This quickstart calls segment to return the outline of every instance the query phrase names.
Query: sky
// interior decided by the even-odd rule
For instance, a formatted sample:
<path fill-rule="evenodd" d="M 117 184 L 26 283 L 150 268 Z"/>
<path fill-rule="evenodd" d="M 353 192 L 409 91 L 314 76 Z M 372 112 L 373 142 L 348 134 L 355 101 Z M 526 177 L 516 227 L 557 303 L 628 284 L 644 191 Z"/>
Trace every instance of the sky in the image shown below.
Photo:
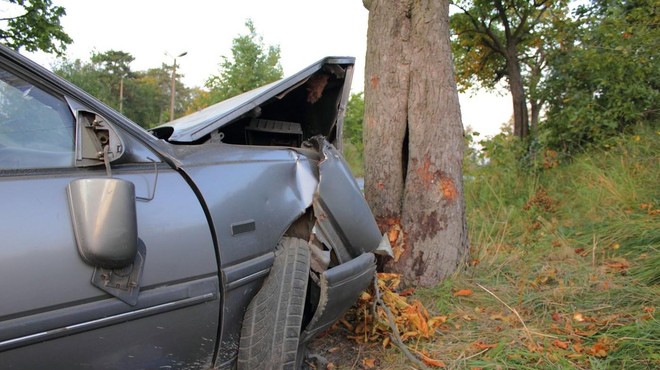
<path fill-rule="evenodd" d="M 67 14 L 60 20 L 64 29 L 75 42 L 67 47 L 67 58 L 89 60 L 92 51 L 102 52 L 113 49 L 130 53 L 135 59 L 131 66 L 132 70 L 144 70 L 172 63 L 174 56 L 187 52 L 185 56 L 177 58 L 177 72 L 183 74 L 183 82 L 188 86 L 202 86 L 208 77 L 218 73 L 221 56 L 231 56 L 231 43 L 236 36 L 248 33 L 245 23 L 250 18 L 265 45 L 279 45 L 281 53 L 280 61 L 286 77 L 326 56 L 355 56 L 356 62 L 353 84 L 353 92 L 363 91 L 368 13 L 360 0 L 186 0 L 53 0 L 53 4 L 65 7 Z M 483 135 L 495 135 L 503 123 L 509 120 L 512 111 L 510 96 L 506 95 L 479 93 L 474 96 L 460 94 L 460 98 L 464 127 L 469 126 Z M 34 60 L 47 67 L 53 63 L 53 58 L 43 54 L 29 54 Z"/>

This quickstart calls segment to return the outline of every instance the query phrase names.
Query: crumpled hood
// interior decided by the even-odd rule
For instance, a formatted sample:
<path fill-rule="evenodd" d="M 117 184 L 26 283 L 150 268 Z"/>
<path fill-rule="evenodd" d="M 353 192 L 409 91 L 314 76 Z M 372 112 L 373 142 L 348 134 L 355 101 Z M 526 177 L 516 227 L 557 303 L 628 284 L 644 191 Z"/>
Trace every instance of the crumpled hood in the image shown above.
<path fill-rule="evenodd" d="M 305 126 L 320 126 L 307 129 L 310 133 L 306 138 L 319 133 L 331 138 L 341 123 L 337 119 L 343 119 L 343 114 L 337 114 L 346 104 L 352 78 L 352 69 L 355 61 L 354 57 L 326 57 L 293 75 L 218 103 L 199 111 L 164 124 L 150 130 L 154 135 L 171 142 L 180 143 L 196 142 L 246 117 L 259 117 L 263 111 L 268 112 L 268 119 L 277 119 L 283 121 L 292 121 L 290 110 L 299 110 L 300 114 L 294 120 Z M 316 117 L 309 114 L 303 117 L 307 104 L 315 104 L 323 97 L 327 98 L 329 105 L 335 105 L 335 114 L 328 114 L 328 108 L 323 109 L 323 115 L 317 112 Z M 277 105 L 284 105 L 280 109 Z"/>

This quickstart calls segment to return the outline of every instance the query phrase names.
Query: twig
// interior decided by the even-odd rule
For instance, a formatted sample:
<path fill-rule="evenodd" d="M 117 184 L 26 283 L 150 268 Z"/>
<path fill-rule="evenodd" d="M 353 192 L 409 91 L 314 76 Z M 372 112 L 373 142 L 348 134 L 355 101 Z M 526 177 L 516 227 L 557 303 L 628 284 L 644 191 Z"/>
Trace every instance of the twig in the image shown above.
<path fill-rule="evenodd" d="M 490 348 L 487 348 L 477 353 L 467 357 L 464 358 L 460 361 L 465 361 L 478 356 L 490 350 Z"/>
<path fill-rule="evenodd" d="M 427 366 L 414 356 L 408 349 L 401 339 L 400 335 L 393 316 L 389 308 L 381 299 L 378 284 L 378 278 L 376 274 L 374 277 L 374 288 L 376 296 L 376 300 L 386 313 L 388 319 L 388 323 L 392 331 L 392 335 L 390 336 L 394 344 L 405 354 L 408 359 L 412 362 L 419 368 L 425 370 L 430 370 Z M 375 311 L 374 313 L 374 317 L 378 317 Z"/>
<path fill-rule="evenodd" d="M 617 338 L 614 340 L 619 341 L 627 340 L 640 341 L 656 343 L 660 343 L 660 340 L 651 339 L 645 338 L 624 337 L 620 337 L 622 338 Z"/>
<path fill-rule="evenodd" d="M 354 362 L 351 368 L 351 370 L 356 368 L 356 366 L 359 360 L 361 353 L 362 346 L 358 346 L 358 353 Z"/>
<path fill-rule="evenodd" d="M 467 360 L 478 356 L 490 350 L 490 348 L 486 348 L 481 351 L 470 356 L 464 358 L 465 352 L 462 352 L 449 368 L 450 369 L 454 369 L 459 368 L 458 365 L 459 363 L 463 363 L 463 366 L 461 367 L 460 368 L 464 368 L 466 364 L 464 364 Z"/>
<path fill-rule="evenodd" d="M 583 313 L 597 311 L 605 309 L 611 308 L 614 306 L 610 305 L 603 305 L 603 306 L 590 309 L 579 310 Z"/>
<path fill-rule="evenodd" d="M 492 292 L 483 286 L 477 283 L 476 285 L 491 295 L 504 305 L 512 312 L 515 314 L 523 326 L 528 337 L 528 338 L 533 346 L 534 345 L 534 341 L 531 332 L 517 311 L 502 300 L 496 295 Z"/>
<path fill-rule="evenodd" d="M 593 240 L 592 257 L 592 267 L 594 268 L 596 267 L 595 256 L 595 252 L 597 244 L 596 243 L 596 237 L 594 233 L 593 235 Z"/>
<path fill-rule="evenodd" d="M 556 339 L 561 339 L 557 336 L 551 335 L 538 332 L 529 330 L 529 332 L 536 335 L 543 337 L 546 337 Z"/>

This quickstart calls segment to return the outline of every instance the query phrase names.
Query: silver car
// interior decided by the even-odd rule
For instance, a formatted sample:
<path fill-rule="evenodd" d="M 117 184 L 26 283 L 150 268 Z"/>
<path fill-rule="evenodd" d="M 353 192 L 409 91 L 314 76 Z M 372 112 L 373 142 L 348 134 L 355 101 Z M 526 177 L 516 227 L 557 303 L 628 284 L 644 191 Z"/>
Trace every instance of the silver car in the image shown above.
<path fill-rule="evenodd" d="M 156 128 L 148 132 L 79 89 L 17 53 L 0 46 L 0 369 L 96 369 L 219 368 L 260 369 L 301 368 L 305 355 L 305 344 L 339 318 L 373 279 L 376 249 L 387 247 L 355 181 L 337 149 L 353 70 L 353 57 L 327 57 L 292 76 Z"/>

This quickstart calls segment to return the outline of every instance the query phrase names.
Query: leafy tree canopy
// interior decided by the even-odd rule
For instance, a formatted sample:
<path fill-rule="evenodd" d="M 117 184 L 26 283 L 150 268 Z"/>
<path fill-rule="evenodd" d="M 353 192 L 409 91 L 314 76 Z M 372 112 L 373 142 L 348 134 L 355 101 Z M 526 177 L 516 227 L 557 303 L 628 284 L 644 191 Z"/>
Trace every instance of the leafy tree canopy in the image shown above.
<path fill-rule="evenodd" d="M 0 34 L 0 42 L 9 47 L 16 50 L 23 48 L 28 51 L 41 51 L 62 56 L 67 46 L 72 43 L 72 38 L 63 30 L 59 19 L 67 13 L 63 7 L 53 5 L 51 0 L 5 0 L 11 3 L 24 8 L 24 12 L 19 15 L 0 16 L 1 23 Z"/>
<path fill-rule="evenodd" d="M 359 152 L 363 152 L 363 127 L 364 105 L 364 94 L 362 92 L 352 94 L 347 105 L 343 128 L 344 130 L 344 141 L 352 143 Z"/>
<path fill-rule="evenodd" d="M 263 43 L 263 38 L 258 34 L 252 21 L 248 19 L 245 24 L 250 33 L 244 35 L 240 35 L 233 40 L 231 51 L 233 57 L 222 56 L 219 75 L 211 76 L 206 83 L 206 87 L 210 90 L 209 99 L 209 104 L 215 103 L 282 78 L 283 72 L 280 62 L 280 46 L 270 46 L 266 47 Z"/>
<path fill-rule="evenodd" d="M 151 127 L 168 120 L 170 99 L 171 66 L 164 64 L 159 68 L 152 68 L 146 71 L 132 71 L 130 65 L 134 58 L 129 52 L 110 50 L 105 52 L 93 52 L 88 62 L 77 59 L 72 61 L 64 59 L 54 68 L 54 72 L 75 84 L 108 105 L 122 111 L 125 115 L 145 128 Z M 176 86 L 177 92 L 175 104 L 175 111 L 180 114 L 186 111 L 186 107 L 190 105 L 191 96 L 191 90 L 186 88 L 179 80 L 180 76 L 176 75 Z"/>
<path fill-rule="evenodd" d="M 522 63 L 533 63 L 535 54 L 547 44 L 551 43 L 549 32 L 552 32 L 553 22 L 562 17 L 567 9 L 567 0 L 542 0 L 538 1 L 520 0 L 454 0 L 451 5 L 460 10 L 452 15 L 450 20 L 453 33 L 452 46 L 456 68 L 457 83 L 463 91 L 476 87 L 495 89 L 502 78 L 508 76 L 507 58 L 517 57 Z"/>
<path fill-rule="evenodd" d="M 572 30 L 575 40 L 553 53 L 549 61 L 551 66 L 545 93 L 548 97 L 547 119 L 543 126 L 543 139 L 547 145 L 568 153 L 579 151 L 588 145 L 604 143 L 610 138 L 637 124 L 649 124 L 657 126 L 660 96 L 660 62 L 658 58 L 658 41 L 660 37 L 660 17 L 655 0 L 597 0 L 586 6 L 579 7 L 576 12 L 577 21 Z"/>
<path fill-rule="evenodd" d="M 494 89 L 505 76 L 512 97 L 514 112 L 514 135 L 524 137 L 528 134 L 529 126 L 528 101 L 531 105 L 532 129 L 535 130 L 543 100 L 537 92 L 545 65 L 546 51 L 553 42 L 557 25 L 564 19 L 567 12 L 567 0 L 454 0 L 452 3 L 459 11 L 451 16 L 450 23 L 453 32 L 452 43 L 456 76 L 459 87 L 465 90 L 475 87 Z"/>

